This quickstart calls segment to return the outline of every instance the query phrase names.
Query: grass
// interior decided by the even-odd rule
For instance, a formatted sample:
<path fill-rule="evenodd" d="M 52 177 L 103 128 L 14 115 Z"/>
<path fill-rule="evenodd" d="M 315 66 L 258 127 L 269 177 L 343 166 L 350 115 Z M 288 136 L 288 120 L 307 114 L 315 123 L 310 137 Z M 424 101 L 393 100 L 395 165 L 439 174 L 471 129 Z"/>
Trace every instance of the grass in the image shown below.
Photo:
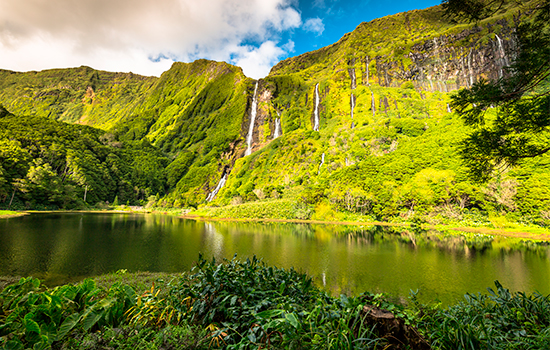
<path fill-rule="evenodd" d="M 27 215 L 29 214 L 25 212 L 12 211 L 6 210 L 0 210 L 0 219 L 7 218 L 17 217 Z"/>

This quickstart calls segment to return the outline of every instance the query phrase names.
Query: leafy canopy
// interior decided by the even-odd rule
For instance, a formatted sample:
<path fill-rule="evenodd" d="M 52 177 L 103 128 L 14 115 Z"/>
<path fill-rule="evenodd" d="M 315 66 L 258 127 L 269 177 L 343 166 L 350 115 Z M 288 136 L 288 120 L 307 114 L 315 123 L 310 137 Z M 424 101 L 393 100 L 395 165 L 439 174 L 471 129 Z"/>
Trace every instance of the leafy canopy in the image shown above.
<path fill-rule="evenodd" d="M 451 105 L 461 117 L 466 125 L 474 129 L 461 144 L 461 155 L 474 179 L 484 181 L 488 180 L 496 170 L 515 165 L 525 158 L 537 157 L 550 151 L 550 0 L 537 0 L 525 9 L 532 14 L 526 17 L 517 26 L 514 40 L 517 44 L 514 61 L 506 68 L 506 75 L 495 81 L 481 80 L 468 89 L 463 89 L 453 96 Z M 465 16 L 470 20 L 478 20 L 471 12 L 472 1 L 467 0 L 445 0 L 443 4 L 447 13 L 455 13 L 458 17 Z M 494 10 L 495 2 L 477 2 L 474 3 L 482 7 L 479 13 L 489 13 Z M 464 4 L 463 8 L 458 7 L 460 3 Z"/>

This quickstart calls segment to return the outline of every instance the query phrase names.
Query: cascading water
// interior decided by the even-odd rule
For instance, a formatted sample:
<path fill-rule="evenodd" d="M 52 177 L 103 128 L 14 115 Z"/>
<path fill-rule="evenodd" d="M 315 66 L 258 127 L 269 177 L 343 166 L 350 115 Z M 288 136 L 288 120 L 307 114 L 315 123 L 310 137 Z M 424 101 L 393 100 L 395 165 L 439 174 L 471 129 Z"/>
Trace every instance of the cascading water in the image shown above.
<path fill-rule="evenodd" d="M 496 34 L 495 33 L 496 40 L 497 38 L 498 48 L 498 52 L 499 56 L 497 60 L 497 64 L 499 68 L 499 78 L 503 78 L 503 67 L 504 67 L 509 65 L 508 60 L 506 56 L 506 54 L 504 50 L 501 38 Z"/>
<path fill-rule="evenodd" d="M 319 83 L 317 83 L 315 87 L 315 100 L 314 119 L 314 126 L 313 130 L 315 131 L 319 131 L 320 124 L 319 117 L 319 103 L 320 101 L 318 87 L 319 87 Z"/>
<path fill-rule="evenodd" d="M 355 89 L 356 87 L 356 77 L 355 68 L 351 68 L 350 70 L 351 84 L 351 89 Z"/>
<path fill-rule="evenodd" d="M 447 111 L 448 113 L 452 113 L 452 110 L 449 104 L 447 102 Z"/>
<path fill-rule="evenodd" d="M 282 132 L 280 118 L 276 118 L 275 121 L 275 127 L 273 139 L 275 139 L 281 136 Z"/>
<path fill-rule="evenodd" d="M 352 122 L 351 127 L 353 129 L 355 127 L 353 119 L 354 115 L 354 111 L 356 100 L 355 102 L 355 97 L 353 93 L 351 93 L 350 101 L 351 109 L 351 118 Z"/>
<path fill-rule="evenodd" d="M 318 175 L 320 174 L 321 168 L 323 165 L 325 161 L 325 153 L 323 153 L 322 156 L 320 164 L 318 170 Z"/>
<path fill-rule="evenodd" d="M 224 173 L 224 174 L 214 190 L 207 196 L 206 200 L 209 202 L 213 200 L 216 196 L 220 190 L 225 184 L 227 180 L 227 173 Z"/>
<path fill-rule="evenodd" d="M 245 153 L 245 156 L 251 155 L 252 151 L 253 134 L 254 128 L 255 120 L 257 112 L 257 96 L 258 82 L 256 82 L 255 87 L 252 104 L 251 110 L 250 121 L 249 131 L 247 137 L 247 149 Z"/>
<path fill-rule="evenodd" d="M 473 77 L 472 65 L 471 64 L 472 51 L 471 49 L 468 55 L 468 66 L 470 82 L 470 87 L 473 86 L 474 82 Z"/>

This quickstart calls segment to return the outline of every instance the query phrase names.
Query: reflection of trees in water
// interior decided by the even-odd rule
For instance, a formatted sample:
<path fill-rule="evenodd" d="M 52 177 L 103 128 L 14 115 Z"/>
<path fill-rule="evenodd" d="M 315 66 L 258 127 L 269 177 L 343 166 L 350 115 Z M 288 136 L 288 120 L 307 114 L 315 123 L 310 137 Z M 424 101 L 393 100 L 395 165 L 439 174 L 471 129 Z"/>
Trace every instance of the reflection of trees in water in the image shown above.
<path fill-rule="evenodd" d="M 359 226 L 347 225 L 292 223 L 277 222 L 218 222 L 210 224 L 222 238 L 215 246 L 223 245 L 223 237 L 229 235 L 241 235 L 246 234 L 276 236 L 292 236 L 301 240 L 310 241 L 336 242 L 360 246 L 390 244 L 397 244 L 412 250 L 423 248 L 434 249 L 459 256 L 472 258 L 480 254 L 496 255 L 518 251 L 523 252 L 536 253 L 537 255 L 550 258 L 549 242 L 523 241 L 504 237 L 451 231 L 426 230 L 415 227 L 402 227 L 371 225 Z M 219 246 L 215 251 L 219 252 L 221 248 Z"/>

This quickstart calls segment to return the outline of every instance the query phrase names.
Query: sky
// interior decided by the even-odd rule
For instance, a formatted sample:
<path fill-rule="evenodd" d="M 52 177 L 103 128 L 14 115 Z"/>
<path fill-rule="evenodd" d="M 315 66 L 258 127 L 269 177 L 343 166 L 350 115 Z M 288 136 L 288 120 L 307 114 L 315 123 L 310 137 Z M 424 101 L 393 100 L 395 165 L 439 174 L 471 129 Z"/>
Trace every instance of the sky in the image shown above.
<path fill-rule="evenodd" d="M 86 66 L 101 70 L 156 76 L 169 69 L 174 61 L 190 62 L 202 58 L 223 61 L 242 67 L 246 76 L 256 79 L 266 76 L 272 66 L 281 60 L 335 43 L 346 33 L 352 31 L 362 22 L 401 12 L 438 5 L 442 1 L 434 0 L 355 1 L 351 0 L 0 0 L 0 69 L 26 71 Z"/>

